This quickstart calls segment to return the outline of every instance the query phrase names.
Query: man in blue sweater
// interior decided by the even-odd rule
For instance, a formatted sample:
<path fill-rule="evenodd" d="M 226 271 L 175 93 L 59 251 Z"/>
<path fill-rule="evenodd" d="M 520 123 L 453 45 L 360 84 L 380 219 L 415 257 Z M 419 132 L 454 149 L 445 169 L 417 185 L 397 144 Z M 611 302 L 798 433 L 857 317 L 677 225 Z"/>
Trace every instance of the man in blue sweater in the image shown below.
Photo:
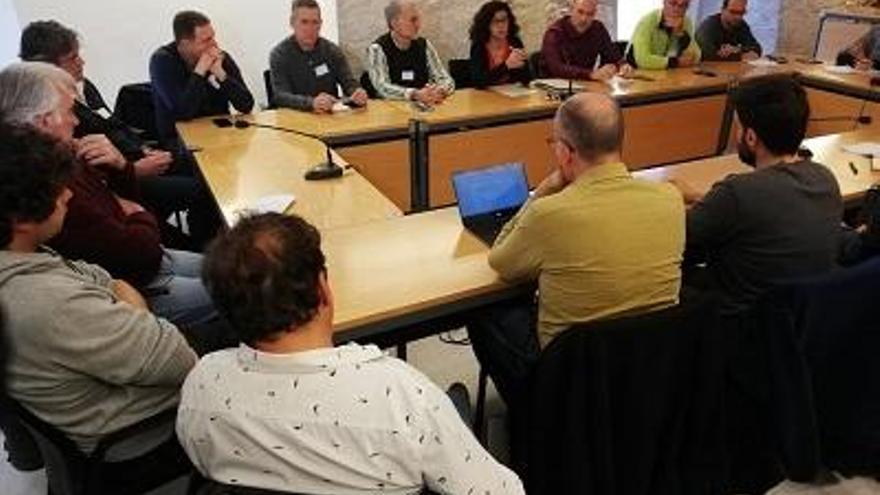
<path fill-rule="evenodd" d="M 175 126 L 176 122 L 204 116 L 228 114 L 230 103 L 238 112 L 249 113 L 254 105 L 254 99 L 244 82 L 239 68 L 231 56 L 220 48 L 215 38 L 215 32 L 209 19 L 203 14 L 193 11 L 184 11 L 175 15 L 173 27 L 175 41 L 159 48 L 152 56 L 150 62 L 150 75 L 153 88 L 157 125 L 161 145 L 166 149 L 174 149 L 179 146 Z"/>

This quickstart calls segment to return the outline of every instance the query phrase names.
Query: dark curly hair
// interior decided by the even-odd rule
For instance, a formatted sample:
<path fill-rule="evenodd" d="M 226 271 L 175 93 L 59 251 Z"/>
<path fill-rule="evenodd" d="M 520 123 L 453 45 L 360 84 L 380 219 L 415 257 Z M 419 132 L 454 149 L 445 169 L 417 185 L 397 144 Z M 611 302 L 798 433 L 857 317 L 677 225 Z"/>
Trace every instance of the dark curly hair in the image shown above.
<path fill-rule="evenodd" d="M 33 21 L 22 30 L 20 41 L 20 58 L 24 61 L 41 61 L 55 64 L 64 56 L 72 52 L 79 45 L 78 36 L 76 32 L 53 20 L 46 21 Z"/>
<path fill-rule="evenodd" d="M 75 170 L 75 159 L 72 148 L 33 128 L 0 124 L 0 246 L 7 247 L 12 240 L 13 224 L 17 222 L 41 222 L 49 218 L 55 210 L 57 200 L 68 183 Z"/>
<path fill-rule="evenodd" d="M 481 46 L 485 44 L 489 39 L 491 35 L 490 30 L 491 21 L 497 12 L 502 11 L 507 12 L 509 21 L 508 40 L 511 41 L 519 36 L 520 27 L 513 12 L 511 7 L 507 2 L 498 0 L 493 0 L 482 5 L 475 15 L 470 30 L 470 39 L 473 44 Z"/>
<path fill-rule="evenodd" d="M 250 345 L 262 340 L 270 340 L 280 332 L 308 323 L 317 313 L 321 300 L 319 285 L 321 275 L 326 272 L 325 259 L 320 247 L 321 239 L 318 230 L 300 217 L 271 213 L 243 217 L 232 229 L 218 237 L 209 248 L 203 263 L 202 278 L 217 308 L 235 328 L 240 341 Z"/>

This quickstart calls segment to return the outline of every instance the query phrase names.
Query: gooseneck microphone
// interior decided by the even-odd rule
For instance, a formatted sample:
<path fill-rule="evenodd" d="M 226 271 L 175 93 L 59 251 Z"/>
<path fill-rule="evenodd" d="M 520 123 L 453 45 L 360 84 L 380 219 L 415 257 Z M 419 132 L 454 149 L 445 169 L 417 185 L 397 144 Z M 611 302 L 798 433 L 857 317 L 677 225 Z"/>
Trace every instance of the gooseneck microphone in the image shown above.
<path fill-rule="evenodd" d="M 317 164 L 308 169 L 304 175 L 305 180 L 313 181 L 337 178 L 343 176 L 344 168 L 334 162 L 332 152 L 326 141 L 318 135 L 290 128 L 252 122 L 241 119 L 230 120 L 225 118 L 215 119 L 215 124 L 221 127 L 228 127 L 231 125 L 239 129 L 243 129 L 252 127 L 277 131 L 301 136 L 317 140 L 324 145 L 326 154 L 326 161 Z"/>

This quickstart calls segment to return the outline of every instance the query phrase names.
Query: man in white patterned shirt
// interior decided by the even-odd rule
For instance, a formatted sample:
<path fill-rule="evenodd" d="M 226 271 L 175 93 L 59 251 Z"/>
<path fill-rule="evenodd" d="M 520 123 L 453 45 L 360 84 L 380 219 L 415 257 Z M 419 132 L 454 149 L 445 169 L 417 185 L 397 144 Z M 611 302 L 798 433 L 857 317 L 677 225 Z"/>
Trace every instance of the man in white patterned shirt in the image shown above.
<path fill-rule="evenodd" d="M 454 92 L 455 83 L 446 70 L 433 45 L 426 39 L 419 36 L 421 24 L 421 14 L 416 4 L 411 0 L 392 0 L 384 11 L 389 32 L 377 39 L 368 49 L 368 62 L 370 79 L 379 96 L 386 99 L 401 99 L 415 101 L 425 105 L 435 105 L 441 103 Z"/>
<path fill-rule="evenodd" d="M 205 260 L 204 279 L 218 307 L 235 326 L 243 343 L 239 346 L 203 357 L 184 384 L 176 429 L 181 443 L 202 475 L 225 484 L 316 495 L 415 494 L 426 488 L 441 494 L 524 494 L 522 484 L 515 474 L 491 458 L 462 421 L 448 397 L 426 377 L 403 362 L 385 355 L 376 347 L 351 344 L 337 348 L 332 347 L 334 300 L 328 281 L 318 231 L 299 217 L 269 214 L 245 218 L 215 242 Z"/>

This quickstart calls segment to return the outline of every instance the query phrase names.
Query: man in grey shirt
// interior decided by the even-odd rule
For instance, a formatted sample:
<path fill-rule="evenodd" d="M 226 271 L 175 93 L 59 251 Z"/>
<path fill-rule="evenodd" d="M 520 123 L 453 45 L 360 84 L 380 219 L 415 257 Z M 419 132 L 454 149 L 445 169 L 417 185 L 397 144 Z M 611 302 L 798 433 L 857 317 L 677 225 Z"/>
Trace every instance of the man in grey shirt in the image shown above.
<path fill-rule="evenodd" d="M 270 54 L 271 83 L 274 94 L 271 103 L 276 106 L 320 113 L 330 113 L 339 96 L 337 85 L 341 87 L 344 95 L 350 98 L 350 103 L 359 106 L 367 105 L 368 96 L 352 75 L 350 67 L 339 47 L 333 43 L 320 36 L 322 21 L 320 8 L 316 0 L 293 0 L 290 24 L 294 34 L 277 45 Z"/>
<path fill-rule="evenodd" d="M 842 225 L 843 204 L 837 180 L 826 167 L 798 156 L 798 151 L 805 134 L 810 111 L 805 92 L 795 80 L 786 76 L 763 78 L 743 83 L 734 97 L 735 111 L 741 125 L 738 147 L 740 160 L 756 169 L 753 173 L 732 175 L 719 182 L 703 197 L 680 184 L 686 201 L 693 204 L 687 214 L 687 232 L 686 263 L 706 262 L 712 284 L 722 295 L 722 314 L 726 317 L 737 317 L 750 309 L 767 290 L 777 285 L 830 271 L 834 268 L 843 235 Z"/>

